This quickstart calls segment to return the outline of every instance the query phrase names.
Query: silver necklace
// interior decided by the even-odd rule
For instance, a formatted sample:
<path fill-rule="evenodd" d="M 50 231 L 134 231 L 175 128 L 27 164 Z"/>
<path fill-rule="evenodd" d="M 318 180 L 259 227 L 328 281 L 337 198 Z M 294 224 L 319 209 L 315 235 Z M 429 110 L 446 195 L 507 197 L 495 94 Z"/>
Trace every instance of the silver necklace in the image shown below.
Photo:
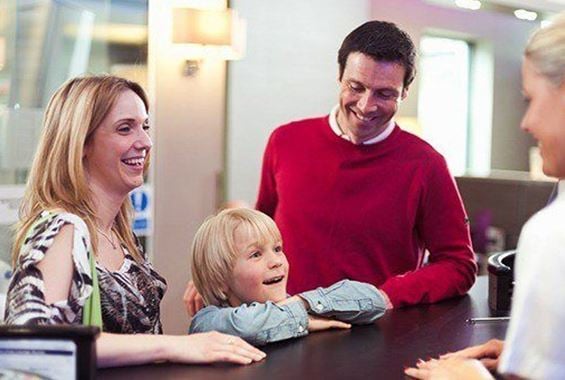
<path fill-rule="evenodd" d="M 117 245 L 110 237 L 97 227 L 97 231 L 109 242 L 114 250 L 118 249 L 117 248 Z M 113 237 L 113 231 L 110 231 L 110 233 Z"/>

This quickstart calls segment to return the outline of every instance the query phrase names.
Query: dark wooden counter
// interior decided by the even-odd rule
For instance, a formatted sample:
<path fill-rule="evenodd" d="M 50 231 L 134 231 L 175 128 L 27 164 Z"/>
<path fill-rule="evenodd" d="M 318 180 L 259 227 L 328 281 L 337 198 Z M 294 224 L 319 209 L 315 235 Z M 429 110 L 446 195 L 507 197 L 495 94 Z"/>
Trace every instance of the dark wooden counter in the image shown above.
<path fill-rule="evenodd" d="M 507 322 L 486 323 L 473 325 L 466 323 L 467 318 L 489 316 L 487 297 L 487 277 L 479 277 L 469 295 L 437 304 L 394 310 L 388 313 L 374 325 L 353 327 L 350 331 L 331 331 L 313 334 L 304 338 L 271 344 L 263 348 L 268 354 L 266 360 L 247 366 L 220 365 L 206 366 L 196 366 L 165 364 L 98 370 L 98 378 L 103 379 L 202 379 L 294 379 L 322 380 L 341 379 L 404 379 L 403 368 L 414 363 L 419 358 L 425 358 L 486 341 L 491 338 L 503 338 L 507 327 Z"/>

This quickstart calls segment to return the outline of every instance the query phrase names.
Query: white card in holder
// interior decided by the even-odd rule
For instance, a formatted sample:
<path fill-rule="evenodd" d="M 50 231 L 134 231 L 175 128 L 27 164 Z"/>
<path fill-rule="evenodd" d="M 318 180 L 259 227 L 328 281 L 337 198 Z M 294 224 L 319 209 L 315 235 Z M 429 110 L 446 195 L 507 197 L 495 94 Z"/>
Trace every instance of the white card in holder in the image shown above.
<path fill-rule="evenodd" d="M 42 378 L 57 379 L 71 379 L 92 380 L 96 378 L 96 338 L 100 332 L 99 327 L 77 325 L 73 326 L 67 325 L 0 325 L 0 368 L 12 369 L 36 374 Z"/>
<path fill-rule="evenodd" d="M 76 344 L 71 340 L 62 340 L 42 339 L 39 338 L 35 339 L 6 339 L 0 340 L 0 368 L 13 369 L 27 372 L 44 377 L 55 380 L 73 379 L 77 378 L 76 370 L 77 350 Z"/>

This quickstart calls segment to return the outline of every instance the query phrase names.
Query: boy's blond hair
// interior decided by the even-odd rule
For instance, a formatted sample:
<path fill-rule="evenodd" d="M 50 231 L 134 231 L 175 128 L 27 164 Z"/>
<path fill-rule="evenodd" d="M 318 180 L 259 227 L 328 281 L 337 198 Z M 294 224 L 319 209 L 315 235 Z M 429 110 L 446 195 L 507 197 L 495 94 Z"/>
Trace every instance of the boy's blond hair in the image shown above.
<path fill-rule="evenodd" d="M 258 244 L 262 245 L 272 242 L 282 241 L 280 232 L 272 219 L 268 216 L 258 211 L 245 208 L 238 208 L 224 210 L 206 219 L 197 231 L 192 244 L 190 259 L 192 278 L 196 288 L 203 298 L 206 305 L 222 306 L 227 304 L 227 295 L 225 291 L 237 258 L 239 254 L 235 242 L 235 233 L 238 228 L 244 228 L 252 236 L 256 237 Z"/>

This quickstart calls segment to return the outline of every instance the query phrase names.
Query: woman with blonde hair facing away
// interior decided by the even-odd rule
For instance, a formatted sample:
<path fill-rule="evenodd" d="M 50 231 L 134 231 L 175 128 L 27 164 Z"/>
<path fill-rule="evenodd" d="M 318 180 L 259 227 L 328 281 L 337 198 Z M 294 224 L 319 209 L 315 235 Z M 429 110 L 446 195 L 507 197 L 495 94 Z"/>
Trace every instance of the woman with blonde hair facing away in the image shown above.
<path fill-rule="evenodd" d="M 152 144 L 148 132 L 148 101 L 143 89 L 136 83 L 115 76 L 104 75 L 74 78 L 63 84 L 50 100 L 45 112 L 43 129 L 38 148 L 31 170 L 20 214 L 13 251 L 14 274 L 8 292 L 6 307 L 6 324 L 92 324 L 91 316 L 104 329 L 97 341 L 98 366 L 116 366 L 161 361 L 200 363 L 223 361 L 246 364 L 262 359 L 266 355 L 237 337 L 217 333 L 198 334 L 191 336 L 162 336 L 159 307 L 166 288 L 166 282 L 150 265 L 131 228 L 129 192 L 142 184 Z"/>
<path fill-rule="evenodd" d="M 554 201 L 531 218 L 523 228 L 517 248 L 515 277 L 516 281 L 512 303 L 511 319 L 505 341 L 492 340 L 484 344 L 442 356 L 439 360 L 418 363 L 416 368 L 407 369 L 406 374 L 419 379 L 471 379 L 492 378 L 485 367 L 492 371 L 497 371 L 506 378 L 545 379 L 565 379 L 565 297 L 563 291 L 565 287 L 565 177 L 565 13 L 561 13 L 550 26 L 539 30 L 532 36 L 526 48 L 522 71 L 524 95 L 529 104 L 521 124 L 522 129 L 530 133 L 538 142 L 543 162 L 543 173 L 560 179 L 558 195 Z"/>

